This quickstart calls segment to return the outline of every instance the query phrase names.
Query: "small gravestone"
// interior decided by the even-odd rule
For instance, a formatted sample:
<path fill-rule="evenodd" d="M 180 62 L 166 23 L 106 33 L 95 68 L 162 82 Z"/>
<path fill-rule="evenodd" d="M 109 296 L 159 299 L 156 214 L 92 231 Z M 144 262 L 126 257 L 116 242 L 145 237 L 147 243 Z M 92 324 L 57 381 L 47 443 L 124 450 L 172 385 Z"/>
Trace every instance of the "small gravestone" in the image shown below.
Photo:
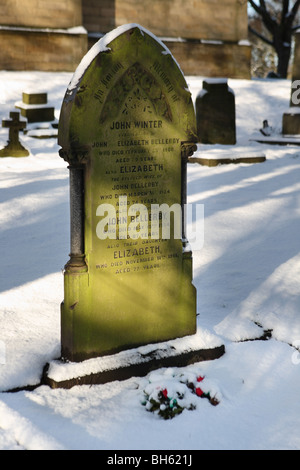
<path fill-rule="evenodd" d="M 27 123 L 25 120 L 20 120 L 20 112 L 10 112 L 10 119 L 6 119 L 2 120 L 2 127 L 9 129 L 9 139 L 7 144 L 4 148 L 0 150 L 0 157 L 26 157 L 30 154 L 28 150 L 20 143 L 19 136 L 19 132 L 25 130 Z"/>
<path fill-rule="evenodd" d="M 186 173 L 188 157 L 192 154 L 197 140 L 195 115 L 191 95 L 181 71 L 167 48 L 150 33 L 138 25 L 126 25 L 108 34 L 92 48 L 79 66 L 67 90 L 62 106 L 59 125 L 60 156 L 68 162 L 70 173 L 71 247 L 70 259 L 64 271 L 64 300 L 61 306 L 61 324 L 62 358 L 73 362 L 110 355 L 133 348 L 185 337 L 196 334 L 196 290 L 192 282 L 192 255 L 185 236 L 185 213 L 181 210 L 186 200 Z M 142 368 L 153 367 L 154 354 L 145 352 Z M 201 360 L 199 354 L 187 360 Z M 167 349 L 162 353 L 168 356 Z"/>
<path fill-rule="evenodd" d="M 236 141 L 235 105 L 235 97 L 233 92 L 228 86 L 227 79 L 208 79 L 203 82 L 203 89 L 198 95 L 196 99 L 196 107 L 197 131 L 199 142 L 205 144 L 212 144 L 235 145 Z"/>
<path fill-rule="evenodd" d="M 55 107 L 47 105 L 48 101 L 47 93 L 43 92 L 39 93 L 23 92 L 23 101 L 15 103 L 16 108 L 20 109 L 22 116 L 26 117 L 28 124 L 26 131 L 27 136 L 35 138 L 57 138 L 58 134 L 58 124 L 55 115 Z"/>
<path fill-rule="evenodd" d="M 22 97 L 23 101 L 16 102 L 15 105 L 16 108 L 20 109 L 21 115 L 27 119 L 28 123 L 46 122 L 50 122 L 55 120 L 55 116 L 54 114 L 55 108 L 47 104 L 48 102 L 47 93 L 39 93 L 23 92 Z"/>

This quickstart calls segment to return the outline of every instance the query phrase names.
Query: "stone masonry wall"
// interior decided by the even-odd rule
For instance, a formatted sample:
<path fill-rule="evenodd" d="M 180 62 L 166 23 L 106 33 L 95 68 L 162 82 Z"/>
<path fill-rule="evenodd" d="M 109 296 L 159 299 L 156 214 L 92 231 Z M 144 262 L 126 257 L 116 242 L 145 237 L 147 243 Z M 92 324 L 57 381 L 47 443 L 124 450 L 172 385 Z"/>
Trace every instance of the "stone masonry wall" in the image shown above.
<path fill-rule="evenodd" d="M 1 13 L 0 22 L 1 25 L 45 28 L 69 28 L 82 25 L 82 11 L 81 0 L 0 0 L 0 9 Z"/>
<path fill-rule="evenodd" d="M 82 0 L 0 0 L 0 40 L 1 44 L 0 69 L 11 70 L 73 71 L 86 53 L 88 49 L 87 32 L 82 27 Z"/>
<path fill-rule="evenodd" d="M 138 23 L 160 37 L 165 37 L 233 41 L 237 41 L 248 38 L 247 27 L 247 0 L 151 0 L 149 8 L 145 8 L 145 0 L 83 0 L 83 15 L 85 27 L 91 32 L 107 32 L 116 26 L 128 23 Z"/>
<path fill-rule="evenodd" d="M 145 0 L 0 0 L 0 33 L 1 45 L 0 68 L 10 70 L 27 70 L 74 71 L 82 57 L 97 39 L 91 37 L 88 45 L 87 34 L 70 34 L 70 28 L 83 25 L 89 33 L 103 34 L 122 24 L 131 23 L 139 23 L 162 39 L 171 38 L 166 44 L 180 64 L 186 75 L 225 76 L 236 78 L 250 78 L 250 46 L 240 46 L 238 42 L 247 38 L 247 0 L 152 0 L 149 8 L 145 8 Z M 176 41 L 179 37 L 189 41 Z M 66 31 L 58 33 L 57 28 Z"/>
<path fill-rule="evenodd" d="M 251 79 L 250 71 L 251 51 L 251 47 L 245 45 L 233 44 L 209 44 L 195 43 L 192 45 L 188 42 L 164 41 L 167 46 L 180 65 L 185 75 L 199 75 L 205 77 L 227 77 L 241 79 Z"/>
<path fill-rule="evenodd" d="M 74 72 L 77 66 L 87 51 L 87 35 L 55 32 L 47 32 L 36 30 L 33 31 L 29 30 L 15 29 L 15 30 L 0 28 L 0 39 L 2 52 L 0 55 L 0 69 L 9 70 L 18 70 L 65 71 Z"/>
<path fill-rule="evenodd" d="M 109 32 L 116 27 L 128 23 L 138 23 L 162 39 L 171 51 L 186 75 L 219 76 L 237 78 L 250 78 L 251 47 L 244 42 L 248 36 L 247 0 L 151 0 L 149 8 L 145 8 L 145 0 L 84 0 L 82 5 L 83 11 L 83 24 L 89 33 L 89 48 L 95 42 L 98 34 Z M 178 41 L 178 37 L 188 41 Z"/>
<path fill-rule="evenodd" d="M 158 36 L 166 36 L 196 39 L 214 39 L 230 41 L 236 41 L 247 38 L 247 2 L 241 2 L 237 0 L 198 0 L 185 1 L 187 0 L 151 0 L 151 14 L 146 7 L 143 0 L 116 0 L 116 26 L 129 22 L 138 22 Z"/>
<path fill-rule="evenodd" d="M 90 32 L 100 32 L 105 33 L 110 31 L 115 28 L 116 24 L 115 11 L 115 0 L 83 0 L 82 4 L 83 22 L 86 29 Z"/>

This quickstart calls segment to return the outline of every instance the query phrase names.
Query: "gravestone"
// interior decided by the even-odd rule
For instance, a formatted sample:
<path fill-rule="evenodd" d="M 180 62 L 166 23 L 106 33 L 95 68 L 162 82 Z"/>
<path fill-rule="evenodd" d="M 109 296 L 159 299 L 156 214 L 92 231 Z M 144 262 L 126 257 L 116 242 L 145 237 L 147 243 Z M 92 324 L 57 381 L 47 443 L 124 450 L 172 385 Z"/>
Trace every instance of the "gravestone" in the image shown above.
<path fill-rule="evenodd" d="M 48 104 L 47 93 L 41 92 L 42 93 L 24 92 L 22 94 L 22 100 L 15 103 L 16 108 L 20 109 L 21 115 L 27 119 L 28 123 L 46 122 L 50 122 L 55 120 L 54 107 Z"/>
<path fill-rule="evenodd" d="M 211 144 L 236 145 L 236 139 L 235 106 L 235 97 L 233 92 L 228 86 L 227 79 L 208 79 L 203 81 L 203 89 L 198 95 L 196 99 L 196 107 L 197 129 L 198 138 L 200 143 Z"/>
<path fill-rule="evenodd" d="M 196 334 L 196 290 L 192 282 L 192 254 L 186 242 L 184 213 L 182 209 L 186 201 L 186 171 L 188 157 L 195 151 L 196 133 L 196 120 L 191 96 L 182 72 L 167 48 L 149 32 L 138 25 L 126 25 L 108 34 L 91 49 L 79 66 L 66 92 L 61 111 L 59 126 L 60 156 L 68 162 L 70 173 L 71 251 L 64 273 L 64 300 L 61 305 L 62 345 L 62 358 L 77 362 L 89 358 L 107 355 L 130 348 Z"/>
<path fill-rule="evenodd" d="M 26 117 L 28 124 L 25 132 L 27 136 L 35 138 L 57 138 L 58 134 L 58 123 L 55 117 L 55 108 L 48 104 L 48 97 L 46 92 L 23 92 L 22 97 L 23 101 L 19 101 L 15 103 L 16 108 L 20 109 L 22 116 Z"/>
<path fill-rule="evenodd" d="M 20 112 L 10 112 L 10 119 L 6 119 L 2 120 L 2 126 L 9 129 L 9 139 L 7 144 L 4 148 L 0 150 L 0 157 L 24 157 L 29 156 L 29 152 L 21 143 L 19 139 L 19 132 L 25 129 L 27 124 L 26 120 L 20 120 Z"/>

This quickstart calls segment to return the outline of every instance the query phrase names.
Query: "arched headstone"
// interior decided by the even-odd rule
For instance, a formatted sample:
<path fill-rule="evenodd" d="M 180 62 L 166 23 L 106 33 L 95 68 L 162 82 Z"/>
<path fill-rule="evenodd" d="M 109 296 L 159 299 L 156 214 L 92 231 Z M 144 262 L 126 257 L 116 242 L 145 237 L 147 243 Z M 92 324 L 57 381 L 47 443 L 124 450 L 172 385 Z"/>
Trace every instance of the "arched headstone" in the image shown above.
<path fill-rule="evenodd" d="M 74 361 L 109 354 L 129 348 L 191 335 L 196 332 L 196 290 L 192 283 L 192 254 L 188 246 L 185 234 L 184 206 L 186 202 L 186 168 L 188 156 L 192 155 L 197 140 L 194 107 L 183 75 L 178 65 L 166 47 L 148 31 L 136 24 L 120 27 L 103 37 L 82 60 L 66 92 L 60 115 L 59 134 L 60 156 L 69 163 L 70 175 L 71 240 L 70 260 L 65 267 L 64 300 L 62 304 L 62 357 Z"/>

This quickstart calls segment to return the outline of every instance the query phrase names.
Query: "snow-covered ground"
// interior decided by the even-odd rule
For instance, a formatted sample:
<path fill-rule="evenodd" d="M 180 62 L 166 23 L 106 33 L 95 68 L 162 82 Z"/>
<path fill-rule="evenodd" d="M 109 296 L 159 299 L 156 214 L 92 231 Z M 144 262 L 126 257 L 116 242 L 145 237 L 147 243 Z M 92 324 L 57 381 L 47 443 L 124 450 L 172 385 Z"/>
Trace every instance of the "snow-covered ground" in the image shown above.
<path fill-rule="evenodd" d="M 69 253 L 69 188 L 67 164 L 58 156 L 58 147 L 55 139 L 40 140 L 21 135 L 22 141 L 32 152 L 28 158 L 0 158 L 0 236 L 1 256 L 0 291 L 0 449 L 86 449 L 135 450 L 252 449 L 300 449 L 300 351 L 300 300 L 300 147 L 263 145 L 250 141 L 252 135 L 267 118 L 270 125 L 280 132 L 283 111 L 288 108 L 291 83 L 286 80 L 228 80 L 236 96 L 237 134 L 238 141 L 236 147 L 198 146 L 199 155 L 208 155 L 212 152 L 257 150 L 266 154 L 266 163 L 206 167 L 191 163 L 188 170 L 188 202 L 204 204 L 205 212 L 204 247 L 194 253 L 194 280 L 198 294 L 198 328 L 215 336 L 226 346 L 226 354 L 218 360 L 196 364 L 182 369 L 163 369 L 150 376 L 96 386 L 54 390 L 42 385 L 33 391 L 4 392 L 9 389 L 39 383 L 44 364 L 60 355 L 60 303 L 63 298 L 62 270 Z M 0 76 L 0 118 L 7 118 L 24 90 L 48 91 L 49 102 L 54 104 L 58 115 L 62 99 L 71 77 L 69 73 L 15 72 L 1 71 Z M 146 409 L 144 391 L 154 386 L 173 395 L 180 389 L 197 407 L 166 421 Z M 203 381 L 220 402 L 215 406 L 194 394 L 192 399 L 181 382 L 181 377 L 206 377 Z M 188 82 L 194 99 L 202 87 L 202 78 L 188 77 Z M 272 330 L 272 338 L 267 341 L 256 340 L 266 330 Z M 0 128 L 0 146 L 6 145 L 7 130 Z"/>

